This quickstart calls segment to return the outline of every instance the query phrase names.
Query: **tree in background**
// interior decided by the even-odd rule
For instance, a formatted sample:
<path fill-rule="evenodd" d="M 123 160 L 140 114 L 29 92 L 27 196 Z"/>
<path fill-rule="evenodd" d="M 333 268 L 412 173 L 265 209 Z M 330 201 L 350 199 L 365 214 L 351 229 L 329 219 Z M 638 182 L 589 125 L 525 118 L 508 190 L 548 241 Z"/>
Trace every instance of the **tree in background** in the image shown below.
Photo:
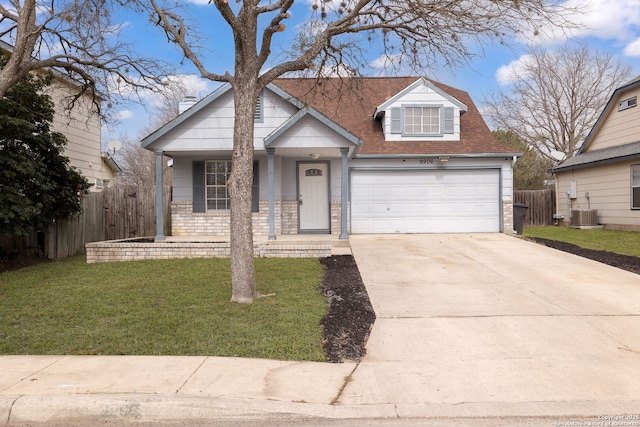
<path fill-rule="evenodd" d="M 203 78 L 228 83 L 233 87 L 235 115 L 231 175 L 228 182 L 231 204 L 231 252 L 232 302 L 250 303 L 258 296 L 255 278 L 251 211 L 254 137 L 253 116 L 260 91 L 277 78 L 288 73 L 303 73 L 313 69 L 320 76 L 327 70 L 347 69 L 356 76 L 365 64 L 366 48 L 379 48 L 382 54 L 420 69 L 463 64 L 474 55 L 469 46 L 482 47 L 486 43 L 507 41 L 515 32 L 525 31 L 532 35 L 541 32 L 551 24 L 572 26 L 564 14 L 566 10 L 557 0 L 449 0 L 406 0 L 400 2 L 381 0 L 310 1 L 308 22 L 294 28 L 295 34 L 285 26 L 295 0 L 245 1 L 209 0 L 210 22 L 222 31 L 229 31 L 233 34 L 235 67 L 232 73 L 211 71 L 206 64 L 202 37 L 198 37 L 195 26 L 186 23 L 187 11 L 181 10 L 178 1 L 137 0 L 136 4 L 147 13 L 170 41 L 179 47 L 185 58 L 195 66 Z M 220 16 L 227 25 L 222 29 L 216 21 Z M 283 47 L 274 55 L 272 51 L 274 45 Z"/>
<path fill-rule="evenodd" d="M 160 128 L 178 116 L 180 102 L 185 99 L 185 95 L 193 95 L 192 90 L 181 80 L 180 75 L 166 80 L 158 94 L 160 101 L 149 112 L 150 121 L 140 132 L 139 138 L 132 138 L 128 136 L 121 137 L 122 147 L 115 155 L 118 163 L 122 168 L 122 172 L 116 179 L 117 185 L 136 186 L 155 186 L 155 154 L 141 147 L 139 140 Z M 167 164 L 168 157 L 163 157 L 164 162 L 163 167 L 164 182 L 169 183 L 172 179 L 172 170 Z"/>
<path fill-rule="evenodd" d="M 78 97 L 86 93 L 91 94 L 97 106 L 106 98 L 113 100 L 109 95 L 125 86 L 127 91 L 143 88 L 156 88 L 165 72 L 161 61 L 142 58 L 133 53 L 129 45 L 118 39 L 119 27 L 111 23 L 111 12 L 118 7 L 125 7 L 127 2 L 115 0 L 10 0 L 0 4 L 0 39 L 10 44 L 10 58 L 0 73 L 0 99 L 18 81 L 32 71 L 54 68 L 65 73 L 74 81 L 80 83 Z"/>
<path fill-rule="evenodd" d="M 508 146 L 517 150 L 523 154 L 516 163 L 513 169 L 515 190 L 531 190 L 542 189 L 548 186 L 547 182 L 553 177 L 547 172 L 555 163 L 548 158 L 543 156 L 535 149 L 528 145 L 512 132 L 499 130 L 492 132 L 497 141 L 504 145 Z"/>
<path fill-rule="evenodd" d="M 81 211 L 81 197 L 88 192 L 90 185 L 84 177 L 70 165 L 68 158 L 63 155 L 66 139 L 64 135 L 50 130 L 54 112 L 54 106 L 49 96 L 41 94 L 44 88 L 51 83 L 53 77 L 49 74 L 44 77 L 28 75 L 24 77 L 11 87 L 0 101 L 0 186 L 0 234 L 9 235 L 24 235 L 33 230 L 44 231 L 54 220 L 65 219 Z M 4 57 L 0 57 L 0 65 L 4 65 L 8 59 Z"/>
<path fill-rule="evenodd" d="M 623 84 L 630 78 L 631 68 L 612 55 L 593 50 L 585 44 L 578 45 L 566 44 L 556 51 L 544 51 L 538 48 L 531 48 L 529 54 L 525 56 L 520 68 L 514 69 L 511 77 L 512 83 L 504 90 L 495 94 L 485 101 L 484 111 L 496 128 L 513 134 L 527 146 L 535 149 L 543 156 L 555 161 L 574 156 L 593 126 L 614 90 Z"/>

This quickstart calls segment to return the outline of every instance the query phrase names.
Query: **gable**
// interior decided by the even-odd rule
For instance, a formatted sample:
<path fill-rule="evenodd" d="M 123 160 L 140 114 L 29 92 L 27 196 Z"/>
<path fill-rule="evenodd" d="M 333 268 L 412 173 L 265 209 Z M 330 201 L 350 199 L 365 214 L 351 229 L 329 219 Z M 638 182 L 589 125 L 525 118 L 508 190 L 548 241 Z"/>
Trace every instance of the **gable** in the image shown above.
<path fill-rule="evenodd" d="M 638 99 L 640 99 L 640 86 L 635 86 L 628 90 L 622 91 L 612 98 L 609 103 L 610 107 L 605 109 L 600 124 L 594 127 L 593 131 L 589 136 L 589 142 L 583 151 L 588 151 L 599 150 L 640 141 L 640 108 L 637 104 Z"/>
<path fill-rule="evenodd" d="M 161 149 L 168 153 L 188 151 L 217 151 L 232 150 L 235 114 L 233 94 L 230 85 L 224 85 L 181 114 L 175 119 L 142 140 L 142 148 L 153 149 Z M 254 123 L 254 148 L 259 149 L 264 149 L 264 139 L 299 110 L 295 105 L 267 87 L 261 94 L 259 104 L 261 118 Z"/>
<path fill-rule="evenodd" d="M 467 106 L 425 79 L 420 79 L 375 109 L 374 117 L 381 120 L 385 141 L 418 141 L 426 139 L 453 141 L 460 141 L 460 115 L 467 111 Z"/>
<path fill-rule="evenodd" d="M 362 145 L 358 148 L 357 157 L 391 157 L 433 155 L 435 154 L 472 156 L 502 155 L 511 156 L 519 154 L 514 150 L 497 142 L 490 131 L 467 93 L 443 84 L 428 80 L 429 85 L 420 85 L 428 89 L 418 88 L 416 92 L 412 92 L 415 84 L 422 79 L 415 77 L 394 77 L 390 78 L 376 77 L 372 78 L 342 79 L 338 78 L 314 79 L 278 79 L 274 83 L 324 115 L 363 141 Z M 420 91 L 425 91 L 444 106 L 448 102 L 448 106 L 457 107 L 461 112 L 465 106 L 468 110 L 458 118 L 459 136 L 457 141 L 424 137 L 407 140 L 390 141 L 385 139 L 381 114 L 376 118 L 376 111 L 380 112 L 406 95 L 409 101 L 412 96 L 421 95 Z"/>

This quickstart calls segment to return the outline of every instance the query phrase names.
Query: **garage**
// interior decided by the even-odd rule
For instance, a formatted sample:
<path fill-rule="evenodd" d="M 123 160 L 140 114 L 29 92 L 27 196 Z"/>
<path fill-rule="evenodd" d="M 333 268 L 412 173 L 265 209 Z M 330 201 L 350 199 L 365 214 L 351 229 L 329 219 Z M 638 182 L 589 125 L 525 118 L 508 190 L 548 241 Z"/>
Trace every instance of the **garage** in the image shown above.
<path fill-rule="evenodd" d="M 351 233 L 445 233 L 468 232 L 500 232 L 500 171 L 495 169 L 428 170 L 353 170 L 351 174 Z"/>

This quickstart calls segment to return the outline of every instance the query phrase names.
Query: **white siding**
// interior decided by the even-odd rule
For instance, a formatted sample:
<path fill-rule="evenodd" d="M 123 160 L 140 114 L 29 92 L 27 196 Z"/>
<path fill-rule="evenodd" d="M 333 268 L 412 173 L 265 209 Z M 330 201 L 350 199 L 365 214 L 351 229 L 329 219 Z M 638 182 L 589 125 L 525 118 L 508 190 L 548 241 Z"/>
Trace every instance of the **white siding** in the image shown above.
<path fill-rule="evenodd" d="M 170 131 L 153 145 L 168 152 L 218 150 L 231 150 L 233 144 L 234 110 L 233 93 L 228 91 L 206 107 L 198 111 L 178 126 Z M 254 147 L 258 150 L 264 150 L 264 138 L 273 132 L 273 130 L 281 125 L 295 113 L 297 109 L 286 101 L 265 88 L 263 106 L 264 121 L 255 124 Z"/>
<path fill-rule="evenodd" d="M 454 107 L 454 133 L 435 137 L 429 137 L 429 139 L 436 139 L 446 141 L 460 141 L 460 109 L 453 103 L 435 91 L 424 85 L 419 85 L 391 104 L 385 109 L 385 113 L 383 121 L 385 140 L 392 141 L 401 141 L 424 140 L 425 138 L 420 136 L 416 137 L 410 137 L 391 133 L 391 109 L 409 105 L 414 106 L 420 105 L 429 106 Z"/>

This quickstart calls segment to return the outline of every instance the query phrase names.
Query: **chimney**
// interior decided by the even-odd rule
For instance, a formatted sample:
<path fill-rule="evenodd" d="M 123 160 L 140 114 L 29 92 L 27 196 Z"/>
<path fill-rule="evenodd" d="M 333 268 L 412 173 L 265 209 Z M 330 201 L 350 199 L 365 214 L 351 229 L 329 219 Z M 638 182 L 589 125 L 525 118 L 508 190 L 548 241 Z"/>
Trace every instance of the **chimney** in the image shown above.
<path fill-rule="evenodd" d="M 179 114 L 181 114 L 192 106 L 196 104 L 197 100 L 196 101 L 196 96 L 190 95 L 189 96 L 185 96 L 183 100 L 179 103 Z"/>

